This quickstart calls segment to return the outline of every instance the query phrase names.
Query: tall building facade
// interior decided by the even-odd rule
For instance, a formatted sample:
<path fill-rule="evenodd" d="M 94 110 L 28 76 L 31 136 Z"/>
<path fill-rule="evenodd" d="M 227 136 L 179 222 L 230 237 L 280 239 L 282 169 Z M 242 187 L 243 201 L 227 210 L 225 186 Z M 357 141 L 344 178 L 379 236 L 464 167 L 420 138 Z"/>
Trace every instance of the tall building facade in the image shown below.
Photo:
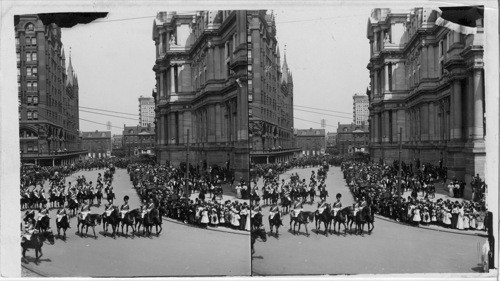
<path fill-rule="evenodd" d="M 16 44 L 19 108 L 19 128 L 21 160 L 24 163 L 33 163 L 41 165 L 62 165 L 75 162 L 85 154 L 81 149 L 79 134 L 79 93 L 78 80 L 72 66 L 70 56 L 68 68 L 66 68 L 66 61 L 61 38 L 61 29 L 54 23 L 44 22 L 36 15 L 15 16 L 15 40 Z"/>
<path fill-rule="evenodd" d="M 371 80 L 370 97 L 370 151 L 374 160 L 382 159 L 390 162 L 398 158 L 398 134 L 402 127 L 402 160 L 408 163 L 415 163 L 417 159 L 422 163 L 430 163 L 437 166 L 440 160 L 448 169 L 448 178 L 456 177 L 469 183 L 472 176 L 478 174 L 484 178 L 485 153 L 484 82 L 483 55 L 484 38 L 482 18 L 477 21 L 477 33 L 465 35 L 435 24 L 438 14 L 435 10 L 424 8 L 416 8 L 409 11 L 393 12 L 389 9 L 374 9 L 368 21 L 367 36 L 370 42 L 371 57 L 368 66 Z"/>
<path fill-rule="evenodd" d="M 369 101 L 368 96 L 355 94 L 353 97 L 353 116 L 354 124 L 359 125 L 361 125 L 365 123 L 368 123 L 369 113 Z"/>
<path fill-rule="evenodd" d="M 139 104 L 139 126 L 145 127 L 149 125 L 150 126 L 154 126 L 155 116 L 155 102 L 153 97 L 145 97 L 141 96 L 138 98 Z"/>
<path fill-rule="evenodd" d="M 248 123 L 249 110 L 248 103 L 248 89 L 251 83 L 247 76 L 248 63 L 247 54 L 247 11 L 198 11 L 193 13 L 159 12 L 153 23 L 153 37 L 156 47 L 156 59 L 154 67 L 156 78 L 156 88 L 153 92 L 155 103 L 156 140 L 157 160 L 161 163 L 168 161 L 176 165 L 186 161 L 187 147 L 189 142 L 189 162 L 194 166 L 201 162 L 211 165 L 224 166 L 229 160 L 229 167 L 235 170 L 236 177 L 248 179 L 249 167 Z"/>
<path fill-rule="evenodd" d="M 122 138 L 122 144 L 121 148 L 125 156 L 138 156 L 143 154 L 154 155 L 155 153 L 155 148 L 156 140 L 155 129 L 151 126 L 144 127 L 138 126 L 124 126 Z"/>
<path fill-rule="evenodd" d="M 283 64 L 281 64 L 281 57 L 276 36 L 276 27 L 274 15 L 262 10 L 256 11 L 247 11 L 248 25 L 248 74 L 249 78 L 248 97 L 250 113 L 249 122 L 250 153 L 252 163 L 258 163 L 279 162 L 291 159 L 296 152 L 301 151 L 294 146 L 293 91 L 293 77 L 286 60 L 286 53 L 283 58 Z"/>

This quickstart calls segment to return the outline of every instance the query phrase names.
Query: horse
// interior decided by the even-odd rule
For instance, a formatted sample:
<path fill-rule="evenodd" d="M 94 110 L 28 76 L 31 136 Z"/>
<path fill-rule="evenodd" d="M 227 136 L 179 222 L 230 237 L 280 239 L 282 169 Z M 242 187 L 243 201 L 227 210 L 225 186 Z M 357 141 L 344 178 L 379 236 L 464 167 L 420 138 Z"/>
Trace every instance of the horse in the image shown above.
<path fill-rule="evenodd" d="M 364 226 L 367 221 L 367 218 L 371 217 L 371 208 L 368 206 L 366 206 L 357 212 L 355 219 L 356 221 L 356 234 L 363 234 L 364 230 Z"/>
<path fill-rule="evenodd" d="M 341 224 L 344 225 L 344 235 L 345 235 L 347 231 L 347 227 L 346 223 L 350 214 L 352 217 L 352 210 L 350 207 L 346 207 L 342 209 L 337 211 L 337 212 L 334 217 L 333 214 L 333 210 L 331 211 L 332 213 L 333 222 L 334 228 L 333 230 L 335 233 L 336 227 L 337 222 L 339 226 L 338 231 L 339 233 Z"/>
<path fill-rule="evenodd" d="M 329 225 L 331 230 L 331 221 L 332 219 L 331 208 L 330 204 L 327 204 L 326 207 L 320 215 L 319 210 L 316 210 L 314 214 L 315 214 L 315 225 L 318 232 L 320 231 L 321 223 L 323 223 L 325 227 L 325 236 L 328 236 L 328 231 Z"/>
<path fill-rule="evenodd" d="M 100 207 L 102 198 L 103 198 L 103 194 L 101 190 L 99 189 L 98 189 L 95 195 L 95 197 L 97 201 L 97 206 Z"/>
<path fill-rule="evenodd" d="M 310 199 L 310 201 L 311 205 L 314 201 L 315 195 L 316 197 L 316 192 L 313 186 L 308 192 Z"/>
<path fill-rule="evenodd" d="M 310 222 L 314 219 L 314 212 L 308 211 L 300 211 L 297 217 L 293 217 L 291 213 L 290 216 L 290 231 L 292 222 L 294 222 L 293 232 L 296 233 L 295 228 L 298 223 L 299 225 L 298 232 L 300 232 L 300 228 L 302 224 L 304 224 L 306 231 L 307 236 L 309 236 L 307 225 Z"/>
<path fill-rule="evenodd" d="M 148 236 L 150 236 L 152 231 L 152 226 L 156 226 L 156 236 L 158 237 L 162 230 L 162 219 L 159 211 L 157 208 L 153 208 L 149 213 L 145 214 L 143 222 L 144 226 L 144 230 L 143 232 L 144 234 L 148 233 Z M 160 227 L 160 229 L 158 232 L 158 227 Z"/>
<path fill-rule="evenodd" d="M 70 227 L 69 220 L 67 215 L 63 215 L 60 219 L 56 219 L 56 223 L 58 235 L 59 238 L 60 236 L 60 232 L 61 228 L 63 229 L 64 233 L 63 239 L 64 238 L 65 240 L 66 236 L 66 230 Z"/>
<path fill-rule="evenodd" d="M 84 220 L 80 218 L 78 218 L 77 231 L 81 234 L 83 234 L 83 228 L 85 225 L 86 229 L 85 237 L 87 237 L 88 233 L 88 227 L 92 227 L 94 238 L 97 239 L 97 237 L 95 233 L 95 226 L 101 224 L 102 217 L 98 214 L 88 214 Z M 80 225 L 82 225 L 81 230 L 80 232 Z"/>
<path fill-rule="evenodd" d="M 110 190 L 107 193 L 106 191 L 107 196 L 106 194 L 106 198 L 108 202 L 108 203 L 112 204 L 114 199 L 116 198 L 114 193 Z"/>
<path fill-rule="evenodd" d="M 289 199 L 290 198 L 283 195 L 282 194 L 281 200 L 282 212 L 284 213 L 288 213 L 289 211 L 290 205 L 291 207 L 292 201 Z"/>
<path fill-rule="evenodd" d="M 44 216 L 38 220 L 37 221 L 35 225 L 35 229 L 36 229 L 41 232 L 46 232 L 50 227 L 50 219 L 48 216 Z"/>
<path fill-rule="evenodd" d="M 135 231 L 136 218 L 140 219 L 140 212 L 137 208 L 133 210 L 126 213 L 124 217 L 121 221 L 121 229 L 122 235 L 124 234 L 123 229 L 125 225 L 126 227 L 126 234 L 128 237 L 128 230 L 129 226 L 132 227 L 132 236 Z"/>
<path fill-rule="evenodd" d="M 76 213 L 79 206 L 78 201 L 71 198 L 68 198 L 67 201 L 67 207 L 70 212 L 71 215 L 71 212 L 73 217 L 76 216 Z"/>
<path fill-rule="evenodd" d="M 263 222 L 262 217 L 264 216 L 260 213 L 256 213 L 251 219 L 252 229 L 257 228 L 259 228 L 263 226 Z"/>
<path fill-rule="evenodd" d="M 324 188 L 322 189 L 321 189 L 319 197 L 321 201 L 322 202 L 326 201 L 326 197 L 328 197 L 328 191 Z"/>
<path fill-rule="evenodd" d="M 29 249 L 35 249 L 35 259 L 37 262 L 42 255 L 43 255 L 42 251 L 42 247 L 46 240 L 47 241 L 52 245 L 55 243 L 54 235 L 51 231 L 45 231 L 47 232 L 35 233 L 31 234 L 31 239 L 27 240 L 21 241 L 22 253 L 23 258 L 26 258 L 25 254 L 28 248 Z M 40 257 L 39 255 L 40 252 Z"/>
<path fill-rule="evenodd" d="M 118 208 L 115 206 L 108 217 L 105 211 L 102 215 L 102 220 L 104 235 L 105 237 L 107 234 L 109 224 L 112 228 L 112 234 L 113 238 L 116 238 L 116 229 L 120 222 L 120 217 L 118 212 Z"/>
<path fill-rule="evenodd" d="M 266 242 L 267 240 L 267 236 L 265 230 L 262 228 L 257 228 L 252 230 L 251 231 L 251 254 L 254 254 L 255 252 L 254 245 L 256 241 L 256 240 L 260 238 L 263 242 Z"/>
<path fill-rule="evenodd" d="M 270 232 L 273 233 L 273 226 L 277 227 L 276 228 L 276 235 L 279 235 L 278 228 L 279 230 L 279 226 L 283 226 L 280 212 L 278 211 L 279 212 L 275 213 L 273 217 L 269 216 L 268 221 L 269 219 Z"/>

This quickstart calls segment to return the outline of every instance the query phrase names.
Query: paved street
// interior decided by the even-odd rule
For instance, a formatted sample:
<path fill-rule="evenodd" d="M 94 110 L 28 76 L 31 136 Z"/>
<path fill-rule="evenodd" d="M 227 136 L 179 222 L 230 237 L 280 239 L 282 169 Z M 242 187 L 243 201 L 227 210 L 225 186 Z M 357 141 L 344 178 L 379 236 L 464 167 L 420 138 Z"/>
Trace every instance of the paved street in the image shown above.
<path fill-rule="evenodd" d="M 285 215 L 279 237 L 269 236 L 266 242 L 257 241 L 255 245 L 255 253 L 252 258 L 252 274 L 257 275 L 275 275 L 330 274 L 370 274 L 407 273 L 472 273 L 480 271 L 480 258 L 478 248 L 478 243 L 484 243 L 487 238 L 472 234 L 452 233 L 408 226 L 384 219 L 376 218 L 374 232 L 370 235 L 359 236 L 355 235 L 339 236 L 335 234 L 325 237 L 322 231 L 318 234 L 314 232 L 314 223 L 309 224 L 310 237 L 306 236 L 303 227 L 299 235 L 294 235 L 288 231 L 289 225 L 289 215 Z M 353 203 L 353 199 L 346 185 L 339 167 L 331 167 L 326 182 L 329 195 L 326 202 L 334 202 L 336 192 L 341 192 L 343 207 Z M 283 176 L 288 179 L 290 172 L 298 172 L 301 177 L 309 180 L 312 168 L 293 170 Z M 269 208 L 265 206 L 263 210 L 264 218 L 264 226 L 268 232 L 269 228 L 267 219 Z M 304 205 L 304 210 L 315 210 L 320 198 L 316 198 L 314 205 Z"/>
<path fill-rule="evenodd" d="M 76 234 L 76 217 L 70 220 L 72 229 L 68 229 L 66 242 L 57 238 L 55 245 L 44 245 L 43 250 L 44 255 L 37 266 L 33 261 L 35 252 L 31 250 L 27 252 L 27 259 L 22 263 L 27 267 L 44 276 L 60 277 L 67 276 L 117 277 L 148 276 L 186 276 L 215 275 L 250 275 L 250 267 L 249 234 L 244 232 L 231 231 L 221 227 L 216 231 L 196 228 L 164 219 L 163 230 L 159 237 L 145 238 L 141 237 L 127 238 L 119 236 L 115 239 L 102 236 L 102 225 L 96 228 L 98 238 L 82 238 Z M 131 208 L 140 207 L 139 199 L 129 180 L 126 170 L 118 169 L 113 184 L 116 197 L 115 204 L 122 204 L 124 195 L 129 195 Z M 76 176 L 84 174 L 88 180 L 95 182 L 98 172 L 104 173 L 101 170 L 79 172 L 69 177 L 68 181 L 75 182 Z M 56 210 L 50 212 L 52 230 L 56 231 L 54 218 Z M 92 208 L 92 213 L 103 213 L 104 207 Z"/>

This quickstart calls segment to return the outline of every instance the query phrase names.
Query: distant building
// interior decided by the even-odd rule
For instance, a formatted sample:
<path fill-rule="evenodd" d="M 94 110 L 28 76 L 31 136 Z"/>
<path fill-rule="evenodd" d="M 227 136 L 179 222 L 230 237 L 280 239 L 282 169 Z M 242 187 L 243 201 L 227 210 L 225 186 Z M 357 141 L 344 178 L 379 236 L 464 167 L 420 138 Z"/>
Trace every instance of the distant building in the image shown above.
<path fill-rule="evenodd" d="M 334 147 L 336 146 L 337 138 L 337 133 L 335 132 L 328 132 L 326 136 L 326 146 L 329 147 Z"/>
<path fill-rule="evenodd" d="M 113 135 L 112 138 L 112 148 L 111 155 L 113 156 L 120 157 L 124 157 L 125 155 L 123 147 L 123 135 Z"/>
<path fill-rule="evenodd" d="M 370 134 L 369 129 L 367 124 L 358 125 L 354 124 L 340 124 L 339 122 L 337 130 L 337 146 L 338 150 L 341 155 L 352 154 L 358 152 L 368 153 L 369 142 Z"/>
<path fill-rule="evenodd" d="M 111 140 L 111 131 L 99 131 L 97 130 L 93 132 L 81 132 L 82 144 L 82 149 L 87 150 L 87 154 L 89 158 L 105 158 L 111 156 L 112 145 Z"/>
<path fill-rule="evenodd" d="M 19 124 L 20 154 L 22 163 L 32 163 L 44 166 L 51 165 L 62 165 L 74 163 L 84 155 L 81 146 L 79 134 L 79 89 L 77 77 L 73 69 L 70 56 L 67 69 L 60 28 L 52 22 L 43 22 L 39 15 L 14 16 L 16 53 L 17 57 L 17 73 L 19 108 Z"/>
<path fill-rule="evenodd" d="M 247 11 L 248 25 L 248 38 L 249 56 L 248 74 L 252 87 L 248 87 L 249 97 L 249 126 L 250 152 L 251 162 L 256 164 L 260 163 L 279 162 L 290 160 L 298 149 L 294 146 L 293 93 L 293 79 L 291 71 L 288 66 L 285 53 L 282 62 L 276 34 L 276 27 L 274 15 L 263 10 L 259 11 Z"/>
<path fill-rule="evenodd" d="M 361 95 L 355 94 L 353 97 L 353 119 L 355 124 L 357 125 L 361 125 L 364 123 L 368 123 L 369 115 L 369 99 L 367 95 Z"/>
<path fill-rule="evenodd" d="M 325 153 L 326 147 L 326 142 L 325 129 L 315 129 L 312 128 L 308 129 L 298 129 L 295 131 L 295 135 L 297 146 L 302 152 L 302 156 L 317 155 L 321 155 Z"/>
<path fill-rule="evenodd" d="M 150 126 L 145 127 L 139 126 L 124 126 L 122 142 L 122 148 L 126 156 L 138 156 L 143 154 L 155 155 L 155 141 L 156 137 L 154 128 Z"/>
<path fill-rule="evenodd" d="M 155 115 L 155 105 L 154 98 L 152 97 L 146 97 L 140 96 L 139 101 L 139 126 L 145 127 L 149 125 L 154 127 Z"/>

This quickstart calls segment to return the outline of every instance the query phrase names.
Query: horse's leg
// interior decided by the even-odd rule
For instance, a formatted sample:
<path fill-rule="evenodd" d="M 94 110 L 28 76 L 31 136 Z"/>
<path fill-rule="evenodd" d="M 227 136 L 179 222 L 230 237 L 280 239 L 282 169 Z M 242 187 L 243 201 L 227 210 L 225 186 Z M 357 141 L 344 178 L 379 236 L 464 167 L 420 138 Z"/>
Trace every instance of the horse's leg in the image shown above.
<path fill-rule="evenodd" d="M 26 247 L 23 247 L 22 255 L 24 259 L 25 258 L 25 254 L 27 249 Z"/>
<path fill-rule="evenodd" d="M 307 223 L 303 224 L 305 225 L 306 233 L 307 236 L 309 236 L 308 230 Z M 299 227 L 300 229 L 300 224 Z"/>
<path fill-rule="evenodd" d="M 93 234 L 94 234 L 94 238 L 97 239 L 97 237 L 95 233 L 95 226 L 92 226 Z"/>

